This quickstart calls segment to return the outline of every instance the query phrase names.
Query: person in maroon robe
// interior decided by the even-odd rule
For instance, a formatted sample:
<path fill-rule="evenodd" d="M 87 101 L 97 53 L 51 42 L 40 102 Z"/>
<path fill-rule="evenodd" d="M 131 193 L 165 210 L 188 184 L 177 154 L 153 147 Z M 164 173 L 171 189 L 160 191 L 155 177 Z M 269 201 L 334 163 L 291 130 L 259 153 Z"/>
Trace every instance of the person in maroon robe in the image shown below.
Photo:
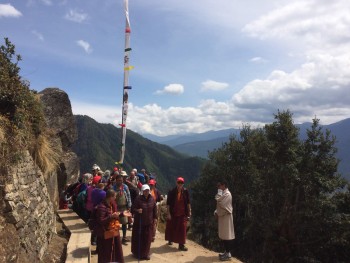
<path fill-rule="evenodd" d="M 186 240 L 186 233 L 187 223 L 191 216 L 191 211 L 190 198 L 188 190 L 184 186 L 184 178 L 178 176 L 177 181 L 177 186 L 169 191 L 167 199 L 167 218 L 165 234 L 165 238 L 168 242 L 168 245 L 172 245 L 174 242 L 179 244 L 178 250 L 185 251 L 189 249 L 185 246 Z"/>
<path fill-rule="evenodd" d="M 153 230 L 154 226 L 157 222 L 157 211 L 156 204 L 153 198 L 150 193 L 150 187 L 146 184 L 141 187 L 142 194 L 136 198 L 132 208 L 134 215 L 134 222 L 132 230 L 132 242 L 131 251 L 133 255 L 137 258 L 145 260 L 150 260 L 150 248 L 152 240 L 153 234 Z"/>
<path fill-rule="evenodd" d="M 102 263 L 115 262 L 124 263 L 122 247 L 119 235 L 105 240 L 104 235 L 105 230 L 114 229 L 119 229 L 120 225 L 118 219 L 120 214 L 117 210 L 116 204 L 115 202 L 116 194 L 113 189 L 109 189 L 106 194 L 105 198 L 97 207 L 96 212 L 96 216 L 97 224 L 94 229 L 94 232 L 97 236 L 97 243 L 98 263 Z"/>

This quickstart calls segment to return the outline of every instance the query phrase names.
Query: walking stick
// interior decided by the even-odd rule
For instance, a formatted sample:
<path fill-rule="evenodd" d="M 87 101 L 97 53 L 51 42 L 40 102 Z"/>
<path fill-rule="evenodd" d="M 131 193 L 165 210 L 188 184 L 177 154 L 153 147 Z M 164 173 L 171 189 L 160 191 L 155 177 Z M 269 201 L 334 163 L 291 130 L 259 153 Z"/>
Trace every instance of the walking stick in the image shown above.
<path fill-rule="evenodd" d="M 140 253 L 141 247 L 141 229 L 142 217 L 140 213 L 140 220 L 139 227 L 139 231 L 138 235 L 139 233 L 138 244 L 138 263 L 140 262 L 140 257 L 141 257 Z"/>

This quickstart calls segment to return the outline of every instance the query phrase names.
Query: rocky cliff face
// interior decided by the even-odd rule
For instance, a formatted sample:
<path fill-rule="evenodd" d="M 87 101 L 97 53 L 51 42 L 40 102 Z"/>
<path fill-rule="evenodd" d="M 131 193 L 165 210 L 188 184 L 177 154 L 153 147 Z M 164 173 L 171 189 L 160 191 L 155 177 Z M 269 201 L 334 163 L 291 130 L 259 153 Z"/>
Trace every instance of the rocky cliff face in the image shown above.
<path fill-rule="evenodd" d="M 67 182 L 69 183 L 77 180 L 79 173 L 79 166 L 78 157 L 69 148 L 77 138 L 77 133 L 69 99 L 66 93 L 56 88 L 50 88 L 40 92 L 40 99 L 44 107 L 46 122 L 53 131 L 55 135 L 50 139 L 55 143 L 60 154 L 59 165 L 55 171 L 45 175 L 35 163 L 28 151 L 25 148 L 16 165 L 9 164 L 8 167 L 0 167 L 1 186 L 0 190 L 2 198 L 0 202 L 0 262 L 40 262 L 55 231 L 55 222 L 56 224 L 55 211 L 58 206 L 58 198 L 59 192 Z"/>
<path fill-rule="evenodd" d="M 57 88 L 48 88 L 39 93 L 40 99 L 44 107 L 45 118 L 48 125 L 54 132 L 57 136 L 52 139 L 61 151 L 61 155 L 59 167 L 55 173 L 44 175 L 49 189 L 49 193 L 52 200 L 58 201 L 58 193 L 63 189 L 65 184 L 76 182 L 79 176 L 79 160 L 76 154 L 71 149 L 72 144 L 77 140 L 78 134 L 74 117 L 72 112 L 70 100 L 65 92 Z"/>

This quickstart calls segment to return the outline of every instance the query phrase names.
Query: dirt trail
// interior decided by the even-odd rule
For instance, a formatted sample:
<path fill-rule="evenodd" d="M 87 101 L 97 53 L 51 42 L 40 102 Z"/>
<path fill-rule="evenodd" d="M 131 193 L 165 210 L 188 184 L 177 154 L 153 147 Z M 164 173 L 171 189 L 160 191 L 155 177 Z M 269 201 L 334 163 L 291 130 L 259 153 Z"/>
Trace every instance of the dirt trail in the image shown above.
<path fill-rule="evenodd" d="M 167 243 L 164 239 L 164 234 L 158 232 L 156 236 L 155 242 L 152 243 L 151 248 L 151 260 L 143 262 L 158 263 L 168 262 L 177 263 L 202 263 L 221 262 L 218 257 L 218 253 L 208 250 L 201 246 L 190 240 L 187 240 L 186 246 L 187 246 L 189 250 L 185 252 L 179 251 L 177 248 L 177 244 L 173 244 L 172 246 L 167 245 Z M 123 246 L 123 251 L 125 262 L 139 262 L 131 253 L 131 245 L 129 242 L 127 246 Z M 97 263 L 97 255 L 92 255 L 91 263 Z M 240 263 L 242 262 L 234 258 L 233 258 L 229 262 Z M 128 231 L 127 234 L 131 241 L 131 231 Z M 92 251 L 95 250 L 95 246 L 92 246 Z"/>

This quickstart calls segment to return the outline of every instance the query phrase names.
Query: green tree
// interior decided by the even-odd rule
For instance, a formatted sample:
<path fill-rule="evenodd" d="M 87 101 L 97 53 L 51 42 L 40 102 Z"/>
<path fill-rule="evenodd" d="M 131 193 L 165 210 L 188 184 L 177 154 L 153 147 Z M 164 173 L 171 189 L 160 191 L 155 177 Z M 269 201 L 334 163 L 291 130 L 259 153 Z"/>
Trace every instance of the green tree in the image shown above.
<path fill-rule="evenodd" d="M 217 178 L 225 178 L 233 195 L 234 215 L 236 238 L 233 249 L 235 255 L 247 262 L 345 262 L 349 255 L 349 207 L 347 201 L 350 195 L 342 190 L 346 184 L 337 172 L 338 161 L 335 156 L 336 150 L 334 146 L 335 140 L 328 131 L 323 132 L 316 119 L 313 123 L 304 142 L 299 139 L 299 130 L 293 123 L 292 114 L 288 111 L 276 113 L 274 122 L 261 129 L 252 130 L 249 126 L 243 127 L 239 138 L 231 137 L 229 142 L 210 154 L 210 160 L 203 171 L 193 190 L 193 237 L 210 248 L 218 249 L 217 226 L 212 214 L 215 208 L 214 196 L 216 191 L 215 187 Z"/>

